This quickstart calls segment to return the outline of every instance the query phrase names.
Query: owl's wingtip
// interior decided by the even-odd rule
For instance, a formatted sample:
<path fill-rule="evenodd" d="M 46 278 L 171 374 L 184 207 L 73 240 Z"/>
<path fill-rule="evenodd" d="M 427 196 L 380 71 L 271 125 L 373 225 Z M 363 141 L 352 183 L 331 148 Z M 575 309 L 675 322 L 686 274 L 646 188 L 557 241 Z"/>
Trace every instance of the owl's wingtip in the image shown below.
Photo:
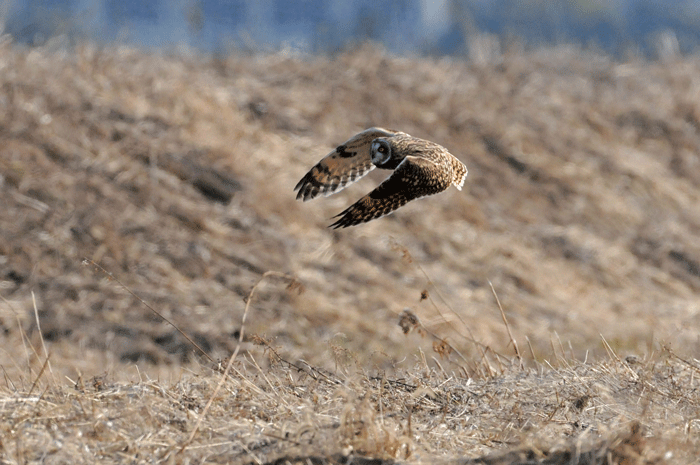
<path fill-rule="evenodd" d="M 355 225 L 353 224 L 348 224 L 345 218 L 341 218 L 328 226 L 329 228 L 334 230 L 346 228 Z"/>
<path fill-rule="evenodd" d="M 296 185 L 294 188 L 294 191 L 298 191 L 296 197 L 297 200 L 301 200 L 305 202 L 314 198 L 318 196 L 321 191 L 321 188 L 314 178 L 310 170 Z"/>
<path fill-rule="evenodd" d="M 340 229 L 352 226 L 357 223 L 352 223 L 350 217 L 348 213 L 351 207 L 348 208 L 330 218 L 333 219 L 339 218 L 327 227 L 334 229 Z"/>
<path fill-rule="evenodd" d="M 305 189 L 304 188 L 305 186 L 308 182 L 308 174 L 303 177 L 300 180 L 295 186 L 292 191 L 298 191 L 296 195 L 296 199 L 299 200 L 303 198 Z"/>
<path fill-rule="evenodd" d="M 296 195 L 296 200 L 307 201 L 311 196 L 309 192 L 309 189 L 306 189 L 305 186 L 300 186 L 298 184 L 296 188 L 295 186 L 295 191 L 298 190 L 297 194 Z"/>

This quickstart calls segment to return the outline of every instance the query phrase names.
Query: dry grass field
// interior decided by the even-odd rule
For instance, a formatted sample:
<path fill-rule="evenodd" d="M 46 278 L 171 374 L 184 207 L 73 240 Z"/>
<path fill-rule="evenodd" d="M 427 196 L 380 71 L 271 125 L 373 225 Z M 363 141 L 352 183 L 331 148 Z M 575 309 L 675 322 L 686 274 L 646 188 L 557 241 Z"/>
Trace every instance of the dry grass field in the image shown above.
<path fill-rule="evenodd" d="M 234 54 L 216 57 L 84 45 L 69 50 L 57 40 L 35 49 L 20 48 L 5 38 L 0 45 L 0 392 L 0 463 L 217 463 L 382 464 L 395 463 L 512 464 L 692 464 L 700 452 L 700 58 L 620 62 L 572 47 L 509 52 L 481 60 L 394 57 L 368 45 L 331 57 Z M 335 196 L 306 203 L 295 201 L 293 186 L 317 160 L 358 131 L 373 125 L 394 128 L 444 145 L 470 168 L 466 186 L 408 204 L 391 216 L 343 231 L 327 229 L 331 218 L 379 183 L 387 173 L 376 171 Z"/>

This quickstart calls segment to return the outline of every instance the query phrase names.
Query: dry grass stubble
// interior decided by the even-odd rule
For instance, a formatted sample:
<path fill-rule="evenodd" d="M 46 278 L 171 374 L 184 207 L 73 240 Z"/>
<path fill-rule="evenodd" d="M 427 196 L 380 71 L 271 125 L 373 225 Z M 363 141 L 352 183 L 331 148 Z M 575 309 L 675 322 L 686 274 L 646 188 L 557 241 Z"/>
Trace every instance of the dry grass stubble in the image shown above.
<path fill-rule="evenodd" d="M 0 345 L 3 357 L 1 458 L 10 464 L 44 459 L 80 463 L 162 460 L 257 463 L 315 454 L 321 462 L 363 456 L 428 463 L 489 455 L 482 463 L 572 462 L 591 463 L 692 463 L 697 455 L 697 369 L 700 269 L 697 155 L 700 151 L 697 59 L 680 59 L 672 66 L 641 62 L 620 63 L 579 50 L 562 48 L 502 56 L 496 63 L 477 64 L 445 59 L 395 58 L 369 46 L 330 58 L 240 55 L 222 58 L 152 55 L 129 49 L 83 46 L 74 51 L 52 45 L 27 51 L 3 41 L 0 51 L 0 167 L 3 208 L 0 212 Z M 425 199 L 386 219 L 344 232 L 326 230 L 327 220 L 382 179 L 381 172 L 336 196 L 303 205 L 296 202 L 291 189 L 310 164 L 357 130 L 374 125 L 398 128 L 449 147 L 471 170 L 465 190 Z M 86 257 L 100 264 L 223 365 L 244 334 L 242 349 L 215 397 L 222 371 L 196 352 L 184 337 L 101 272 L 81 264 Z M 287 280 L 264 280 L 257 289 L 244 333 L 241 322 L 251 287 L 270 269 L 293 277 L 300 286 L 289 288 Z M 411 332 L 406 337 L 395 323 L 401 315 Z M 515 340 L 526 366 L 512 355 Z"/>
<path fill-rule="evenodd" d="M 500 368 L 487 377 L 467 378 L 428 365 L 425 357 L 413 366 L 373 375 L 348 367 L 331 372 L 286 361 L 267 341 L 255 338 L 262 350 L 247 351 L 224 372 L 207 369 L 186 373 L 176 382 L 164 382 L 145 378 L 125 383 L 112 382 L 109 375 L 63 382 L 45 371 L 47 363 L 26 378 L 7 379 L 0 396 L 3 421 L 1 449 L 6 464 L 42 461 L 79 463 L 141 461 L 236 463 L 360 463 L 387 464 L 399 460 L 414 463 L 507 464 L 623 464 L 692 463 L 698 454 L 698 362 L 684 360 L 670 350 L 657 359 L 642 360 L 630 357 L 623 361 L 609 347 L 609 360 L 589 364 L 568 358 L 563 352 L 551 363 L 520 369 L 516 360 L 500 359 Z M 267 354 L 269 364 L 261 364 L 258 359 Z M 505 453 L 490 452 L 507 448 Z"/>

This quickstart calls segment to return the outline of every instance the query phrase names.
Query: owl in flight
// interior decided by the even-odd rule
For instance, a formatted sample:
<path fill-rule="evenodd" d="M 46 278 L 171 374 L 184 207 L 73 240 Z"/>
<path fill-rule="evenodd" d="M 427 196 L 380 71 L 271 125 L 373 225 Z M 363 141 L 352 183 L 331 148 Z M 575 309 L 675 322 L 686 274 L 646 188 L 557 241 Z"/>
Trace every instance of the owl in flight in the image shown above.
<path fill-rule="evenodd" d="M 294 190 L 298 190 L 296 198 L 306 201 L 321 195 L 328 196 L 337 192 L 364 176 L 376 167 L 394 171 L 378 187 L 336 216 L 341 218 L 329 226 L 336 229 L 357 225 L 389 214 L 412 200 L 444 191 L 452 185 L 461 190 L 468 172 L 466 166 L 443 147 L 435 143 L 414 137 L 402 132 L 374 127 L 361 132 L 342 144 L 322 159 L 299 181 Z"/>

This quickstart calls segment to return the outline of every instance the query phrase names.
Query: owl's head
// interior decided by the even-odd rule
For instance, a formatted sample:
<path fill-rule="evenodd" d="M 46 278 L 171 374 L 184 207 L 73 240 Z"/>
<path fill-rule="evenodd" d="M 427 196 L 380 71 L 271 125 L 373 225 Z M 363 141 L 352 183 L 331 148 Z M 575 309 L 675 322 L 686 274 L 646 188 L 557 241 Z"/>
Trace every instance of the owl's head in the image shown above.
<path fill-rule="evenodd" d="M 385 164 L 391 159 L 392 151 L 391 145 L 386 139 L 378 138 L 372 141 L 370 155 L 371 153 L 371 160 L 373 164 L 379 167 Z"/>

